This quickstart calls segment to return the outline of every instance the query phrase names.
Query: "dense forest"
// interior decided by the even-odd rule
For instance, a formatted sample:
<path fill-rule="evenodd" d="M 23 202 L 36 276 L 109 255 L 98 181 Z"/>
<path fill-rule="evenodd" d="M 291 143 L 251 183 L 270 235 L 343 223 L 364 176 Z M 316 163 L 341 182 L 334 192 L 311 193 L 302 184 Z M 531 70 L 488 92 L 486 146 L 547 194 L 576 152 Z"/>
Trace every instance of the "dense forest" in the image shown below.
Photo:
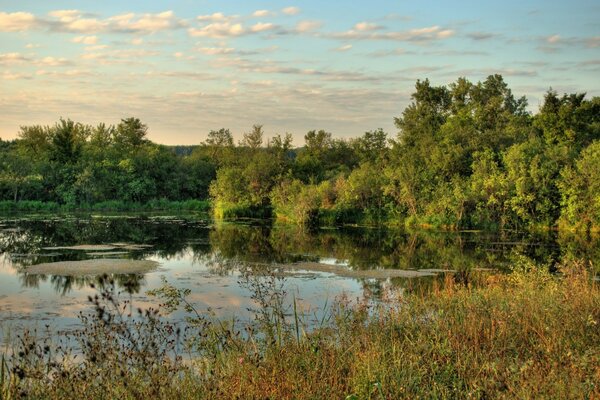
<path fill-rule="evenodd" d="M 194 147 L 160 145 L 147 140 L 147 127 L 137 118 L 126 118 L 116 125 L 90 126 L 63 119 L 53 126 L 22 126 L 16 141 L 0 141 L 0 195 L 4 205 L 22 202 L 37 202 L 75 209 L 97 205 L 186 203 L 193 205 L 210 198 L 215 218 L 273 217 L 302 225 L 371 224 L 404 224 L 458 229 L 471 228 L 544 228 L 557 227 L 587 231 L 600 230 L 600 97 L 588 99 L 581 93 L 559 95 L 550 88 L 537 113 L 528 112 L 526 98 L 516 98 L 500 75 L 491 75 L 482 82 L 473 83 L 462 77 L 448 86 L 433 86 L 428 80 L 417 81 L 410 105 L 394 120 L 399 132 L 391 137 L 380 128 L 353 139 L 337 139 L 324 130 L 308 131 L 303 148 L 293 148 L 291 135 L 287 133 L 265 140 L 262 125 L 256 125 L 236 144 L 230 131 L 224 128 L 211 131 L 204 142 Z"/>

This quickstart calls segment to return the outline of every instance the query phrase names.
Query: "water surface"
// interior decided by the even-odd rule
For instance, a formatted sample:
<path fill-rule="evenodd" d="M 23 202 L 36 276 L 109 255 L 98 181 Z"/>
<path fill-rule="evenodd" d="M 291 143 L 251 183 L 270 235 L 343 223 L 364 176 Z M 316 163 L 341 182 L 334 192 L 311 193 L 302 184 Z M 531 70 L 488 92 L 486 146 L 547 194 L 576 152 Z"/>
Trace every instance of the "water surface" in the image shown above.
<path fill-rule="evenodd" d="M 535 235 L 515 232 L 490 233 L 480 232 L 408 232 L 400 230 L 365 228 L 324 229 L 310 232 L 293 226 L 273 224 L 269 221 L 245 223 L 215 223 L 202 216 L 88 216 L 5 218 L 0 220 L 0 335 L 6 338 L 26 325 L 42 327 L 48 324 L 61 330 L 78 324 L 77 314 L 91 309 L 86 297 L 97 293 L 99 276 L 40 275 L 27 272 L 30 266 L 50 262 L 110 258 L 157 261 L 160 267 L 145 274 L 112 274 L 121 298 L 131 301 L 133 307 L 156 306 L 160 301 L 145 294 L 148 290 L 160 287 L 164 279 L 177 287 L 191 289 L 190 300 L 202 311 L 225 317 L 249 318 L 254 305 L 251 292 L 239 269 L 264 265 L 310 262 L 357 270 L 383 269 L 430 270 L 451 270 L 455 279 L 468 279 L 469 274 L 478 269 L 506 269 L 517 256 L 524 256 L 550 267 L 566 256 L 593 260 L 600 260 L 597 239 L 578 236 L 560 236 L 552 232 Z M 287 269 L 281 285 L 309 313 L 317 313 L 341 295 L 353 299 L 366 297 L 376 301 L 385 289 L 412 290 L 426 288 L 437 277 L 379 279 L 350 278 L 327 272 L 304 271 Z M 89 248 L 65 249 L 65 246 L 96 245 Z"/>

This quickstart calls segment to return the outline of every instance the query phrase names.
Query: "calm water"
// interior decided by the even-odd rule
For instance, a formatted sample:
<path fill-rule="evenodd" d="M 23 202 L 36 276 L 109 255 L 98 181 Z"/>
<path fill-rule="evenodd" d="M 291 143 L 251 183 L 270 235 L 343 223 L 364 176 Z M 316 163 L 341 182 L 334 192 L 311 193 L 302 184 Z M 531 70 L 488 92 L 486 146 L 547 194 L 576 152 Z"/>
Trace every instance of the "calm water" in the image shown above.
<path fill-rule="evenodd" d="M 600 266 L 600 247 L 597 239 L 578 236 L 558 236 L 555 232 L 535 235 L 512 232 L 497 234 L 478 232 L 411 232 L 363 228 L 327 229 L 309 232 L 294 227 L 275 225 L 267 222 L 242 224 L 214 224 L 208 219 L 197 216 L 178 217 L 158 216 L 70 216 L 46 218 L 0 218 L 0 337 L 5 338 L 26 325 L 42 327 L 47 324 L 59 329 L 68 328 L 77 324 L 77 313 L 90 309 L 86 298 L 97 291 L 89 286 L 98 281 L 98 277 L 77 277 L 27 274 L 27 268 L 34 264 L 70 260 L 81 260 L 101 257 L 156 260 L 160 265 L 157 270 L 143 275 L 114 275 L 122 298 L 129 300 L 136 306 L 157 305 L 159 300 L 146 296 L 147 291 L 161 286 L 162 278 L 180 288 L 190 288 L 190 300 L 201 310 L 210 310 L 220 316 L 249 317 L 253 304 L 250 291 L 241 278 L 239 268 L 248 265 L 309 261 L 337 265 L 353 269 L 455 269 L 457 279 L 466 279 L 471 270 L 478 268 L 507 268 L 516 255 L 523 255 L 550 267 L 565 256 L 590 259 Z M 288 273 L 283 283 L 286 291 L 294 296 L 309 313 L 318 311 L 343 293 L 352 299 L 366 297 L 376 301 L 386 287 L 404 290 L 427 287 L 437 277 L 399 278 L 381 280 L 344 278 L 331 273 L 299 271 Z M 46 249 L 50 247 L 110 243 L 144 244 L 145 248 L 133 248 L 120 255 L 103 255 L 101 251 L 66 250 Z"/>

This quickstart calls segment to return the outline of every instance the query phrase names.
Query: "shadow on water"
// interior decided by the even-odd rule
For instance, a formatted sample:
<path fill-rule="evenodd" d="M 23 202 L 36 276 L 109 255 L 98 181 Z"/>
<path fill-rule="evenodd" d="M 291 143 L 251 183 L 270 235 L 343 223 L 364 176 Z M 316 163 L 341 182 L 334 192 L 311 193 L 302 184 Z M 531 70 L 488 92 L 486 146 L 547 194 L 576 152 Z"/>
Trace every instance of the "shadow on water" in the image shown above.
<path fill-rule="evenodd" d="M 527 257 L 537 263 L 551 268 L 563 258 L 576 258 L 590 260 L 596 266 L 600 265 L 600 244 L 597 237 L 583 237 L 553 232 L 535 233 L 503 232 L 499 233 L 408 231 L 398 229 L 346 228 L 309 231 L 297 227 L 262 222 L 241 224 L 227 223 L 211 225 L 209 221 L 192 217 L 138 217 L 72 217 L 64 218 L 3 220 L 0 232 L 0 251 L 18 273 L 22 287 L 37 287 L 42 282 L 49 282 L 57 293 L 65 294 L 75 289 L 99 284 L 96 277 L 51 276 L 27 274 L 27 266 L 46 262 L 82 260 L 102 256 L 102 252 L 90 252 L 52 248 L 75 245 L 122 244 L 144 245 L 148 247 L 135 247 L 119 255 L 120 258 L 137 259 L 153 258 L 167 260 L 188 257 L 194 262 L 206 264 L 212 273 L 226 275 L 243 264 L 285 264 L 305 261 L 338 264 L 357 270 L 380 269 L 437 270 L 453 270 L 457 282 L 468 282 L 471 271 L 482 268 L 507 269 L 516 255 Z M 140 293 L 145 284 L 143 275 L 113 275 L 118 287 L 130 294 Z M 376 295 L 381 291 L 381 282 L 364 278 L 361 282 L 365 290 Z M 408 279 L 388 279 L 387 284 L 411 288 L 414 283 Z M 432 279 L 420 279 L 421 284 L 427 285 Z"/>

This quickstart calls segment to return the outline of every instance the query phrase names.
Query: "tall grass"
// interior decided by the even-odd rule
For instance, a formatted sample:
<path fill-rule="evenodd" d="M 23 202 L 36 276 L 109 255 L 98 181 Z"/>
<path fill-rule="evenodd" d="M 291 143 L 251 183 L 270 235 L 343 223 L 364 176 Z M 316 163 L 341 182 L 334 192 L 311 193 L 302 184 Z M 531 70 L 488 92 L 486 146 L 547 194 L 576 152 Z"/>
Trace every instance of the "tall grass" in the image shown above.
<path fill-rule="evenodd" d="M 522 262 L 508 275 L 481 273 L 465 285 L 457 283 L 450 274 L 428 292 L 405 293 L 373 306 L 339 299 L 316 325 L 303 315 L 296 302 L 284 294 L 277 273 L 248 275 L 245 282 L 254 293 L 257 306 L 255 321 L 245 324 L 203 317 L 185 298 L 189 292 L 167 285 L 154 293 L 164 299 L 164 310 L 184 307 L 190 314 L 186 330 L 180 332 L 155 312 L 142 310 L 130 320 L 110 291 L 91 299 L 95 312 L 83 319 L 83 327 L 75 336 L 80 347 L 43 343 L 23 334 L 20 344 L 7 359 L 8 373 L 3 376 L 2 398 L 15 398 L 22 394 L 34 398 L 198 398 L 357 399 L 412 398 L 599 398 L 600 391 L 600 291 L 588 268 L 577 261 L 564 266 L 555 274 Z"/>

